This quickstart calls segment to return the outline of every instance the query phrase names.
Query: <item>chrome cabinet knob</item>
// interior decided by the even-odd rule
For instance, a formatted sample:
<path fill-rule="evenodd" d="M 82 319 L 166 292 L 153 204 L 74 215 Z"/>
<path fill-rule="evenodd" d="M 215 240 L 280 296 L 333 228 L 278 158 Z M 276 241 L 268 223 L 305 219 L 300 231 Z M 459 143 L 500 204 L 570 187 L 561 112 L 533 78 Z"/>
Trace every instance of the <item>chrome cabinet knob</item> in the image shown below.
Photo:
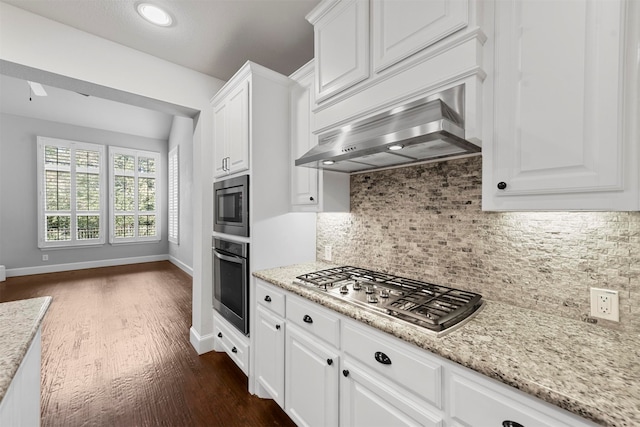
<path fill-rule="evenodd" d="M 500 190 L 502 190 L 506 189 L 507 185 L 505 182 L 500 182 L 497 184 L 497 188 Z"/>

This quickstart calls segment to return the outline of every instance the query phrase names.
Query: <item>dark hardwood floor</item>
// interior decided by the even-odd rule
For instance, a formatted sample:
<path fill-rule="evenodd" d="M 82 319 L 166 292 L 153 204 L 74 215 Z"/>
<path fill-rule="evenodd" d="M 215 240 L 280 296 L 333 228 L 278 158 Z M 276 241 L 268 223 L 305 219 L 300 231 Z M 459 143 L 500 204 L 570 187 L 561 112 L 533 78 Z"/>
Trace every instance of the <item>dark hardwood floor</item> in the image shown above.
<path fill-rule="evenodd" d="M 251 396 L 247 390 L 247 379 L 227 355 L 213 352 L 198 356 L 189 342 L 189 329 L 191 325 L 191 278 L 169 262 L 151 263 L 10 278 L 0 284 L 0 302 L 50 295 L 54 299 L 42 325 L 42 426 L 290 426 L 294 425 L 275 402 Z"/>

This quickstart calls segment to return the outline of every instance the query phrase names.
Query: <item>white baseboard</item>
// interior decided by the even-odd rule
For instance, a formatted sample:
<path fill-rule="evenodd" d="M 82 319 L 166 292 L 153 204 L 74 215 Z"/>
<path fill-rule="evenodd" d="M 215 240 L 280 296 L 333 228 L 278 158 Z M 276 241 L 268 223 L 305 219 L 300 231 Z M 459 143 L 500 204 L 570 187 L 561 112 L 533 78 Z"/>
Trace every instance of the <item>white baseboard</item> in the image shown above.
<path fill-rule="evenodd" d="M 210 334 L 203 337 L 202 338 L 192 326 L 190 329 L 190 342 L 199 355 L 209 352 L 214 350 L 214 335 Z"/>
<path fill-rule="evenodd" d="M 0 282 L 2 282 L 6 280 L 6 270 L 4 265 L 0 265 Z"/>
<path fill-rule="evenodd" d="M 169 255 L 169 260 L 170 262 L 178 267 L 186 273 L 193 277 L 193 268 L 187 265 L 173 256 Z"/>
<path fill-rule="evenodd" d="M 6 276 L 11 277 L 38 274 L 94 268 L 143 263 L 149 262 L 164 261 L 170 259 L 168 254 L 135 257 L 114 259 L 84 262 L 60 264 L 32 267 L 6 269 Z"/>

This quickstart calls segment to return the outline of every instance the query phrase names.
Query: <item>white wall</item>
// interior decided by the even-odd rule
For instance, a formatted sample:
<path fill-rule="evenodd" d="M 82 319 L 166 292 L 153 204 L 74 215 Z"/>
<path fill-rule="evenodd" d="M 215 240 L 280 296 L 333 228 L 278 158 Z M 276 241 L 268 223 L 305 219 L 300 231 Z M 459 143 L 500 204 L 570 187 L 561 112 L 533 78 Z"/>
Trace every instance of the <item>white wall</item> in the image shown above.
<path fill-rule="evenodd" d="M 9 276 L 38 273 L 55 270 L 57 265 L 82 263 L 76 267 L 105 265 L 111 260 L 126 258 L 153 259 L 168 253 L 167 224 L 164 219 L 161 230 L 163 238 L 159 243 L 151 243 L 113 246 L 107 243 L 103 245 L 79 248 L 60 248 L 44 251 L 38 248 L 37 221 L 37 165 L 36 158 L 37 136 L 43 136 L 90 143 L 152 151 L 160 153 L 161 158 L 160 179 L 161 188 L 167 189 L 167 141 L 137 136 L 6 114 L 0 114 L 0 193 L 2 200 L 0 204 L 0 215 L 4 219 L 0 224 L 0 244 L 1 264 L 5 265 Z M 167 218 L 167 206 L 164 202 L 160 213 L 162 218 Z M 49 256 L 47 261 L 42 260 L 43 253 Z"/>
<path fill-rule="evenodd" d="M 169 151 L 178 146 L 179 164 L 179 234 L 178 245 L 169 241 L 169 253 L 172 262 L 188 273 L 193 274 L 193 161 L 193 119 L 174 116 L 169 137 Z"/>
<path fill-rule="evenodd" d="M 209 100 L 223 85 L 222 81 L 55 22 L 0 2 L 0 60 L 6 61 L 122 91 L 194 109 L 201 112 L 195 122 L 193 137 L 194 158 L 193 181 L 194 236 L 193 257 L 193 303 L 191 341 L 198 352 L 209 350 L 201 344 L 212 337 L 213 327 L 211 315 L 211 273 L 210 238 L 212 227 L 212 197 L 210 189 L 213 178 L 210 166 L 212 158 L 212 114 Z"/>

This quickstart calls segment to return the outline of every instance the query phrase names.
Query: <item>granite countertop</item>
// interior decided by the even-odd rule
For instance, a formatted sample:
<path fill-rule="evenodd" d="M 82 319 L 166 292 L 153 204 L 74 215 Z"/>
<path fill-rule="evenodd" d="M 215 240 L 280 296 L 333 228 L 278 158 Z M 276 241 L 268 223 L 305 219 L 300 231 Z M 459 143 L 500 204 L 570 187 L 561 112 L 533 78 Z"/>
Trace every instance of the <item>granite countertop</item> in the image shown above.
<path fill-rule="evenodd" d="M 482 310 L 470 321 L 444 336 L 436 337 L 419 327 L 391 320 L 377 314 L 365 311 L 315 289 L 293 285 L 292 281 L 298 275 L 336 266 L 321 262 L 315 262 L 254 272 L 254 276 L 402 339 L 410 343 L 537 397 L 580 416 L 605 426 L 640 426 L 640 335 L 619 332 L 583 322 L 562 318 L 493 301 L 486 301 Z"/>
<path fill-rule="evenodd" d="M 18 369 L 30 346 L 52 301 L 52 297 L 41 297 L 11 302 L 0 303 L 0 403 L 4 397 Z"/>

